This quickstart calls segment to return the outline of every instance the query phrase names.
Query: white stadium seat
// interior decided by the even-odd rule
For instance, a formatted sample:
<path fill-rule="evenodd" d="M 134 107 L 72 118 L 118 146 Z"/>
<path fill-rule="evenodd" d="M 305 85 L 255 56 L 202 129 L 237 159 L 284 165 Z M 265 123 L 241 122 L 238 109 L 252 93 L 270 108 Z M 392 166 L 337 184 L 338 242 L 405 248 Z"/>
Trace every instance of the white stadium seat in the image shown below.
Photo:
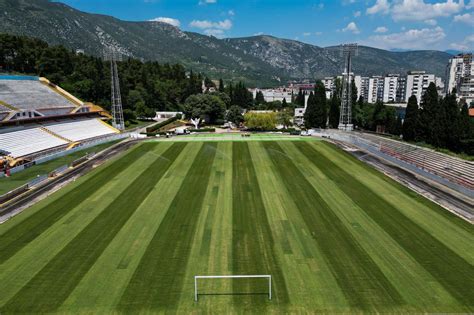
<path fill-rule="evenodd" d="M 9 153 L 10 156 L 15 157 L 21 157 L 68 144 L 68 142 L 54 136 L 39 128 L 28 129 L 4 133 L 0 133 L 0 149 Z"/>
<path fill-rule="evenodd" d="M 105 125 L 97 119 L 89 119 L 85 120 L 68 121 L 59 123 L 51 124 L 45 124 L 44 127 L 53 132 L 63 137 L 72 141 L 81 141 L 87 139 L 99 137 L 116 133 L 112 128 Z"/>

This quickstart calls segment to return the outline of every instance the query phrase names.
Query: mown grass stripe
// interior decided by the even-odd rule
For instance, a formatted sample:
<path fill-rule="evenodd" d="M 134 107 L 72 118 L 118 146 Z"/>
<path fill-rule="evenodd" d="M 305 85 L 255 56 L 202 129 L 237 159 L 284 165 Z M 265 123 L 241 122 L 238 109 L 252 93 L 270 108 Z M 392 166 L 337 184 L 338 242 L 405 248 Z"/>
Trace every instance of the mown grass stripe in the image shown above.
<path fill-rule="evenodd" d="M 307 227 L 309 233 L 317 243 L 342 292 L 351 306 L 366 310 L 376 310 L 381 308 L 385 309 L 398 306 L 404 303 L 401 296 L 373 260 L 355 239 L 347 228 L 335 214 L 329 206 L 315 190 L 291 159 L 287 156 L 278 143 L 274 142 L 262 143 L 279 173 L 283 183 L 296 204 Z M 284 180 L 291 177 L 291 181 Z"/>
<path fill-rule="evenodd" d="M 209 180 L 216 151 L 217 143 L 204 143 L 191 166 L 158 229 L 148 246 L 137 267 L 117 306 L 120 311 L 128 312 L 146 310 L 165 310 L 169 311 L 177 308 L 183 291 L 183 285 L 191 249 L 192 241 L 195 234 Z"/>
<path fill-rule="evenodd" d="M 46 205 L 41 209 L 30 216 L 13 229 L 8 230 L 4 234 L 0 235 L 0 265 L 14 255 L 40 235 L 51 226 L 88 198 L 94 192 L 108 183 L 112 177 L 116 176 L 130 164 L 130 161 L 134 161 L 144 154 L 153 144 L 144 144 L 133 149 L 129 152 L 91 176 L 81 184 L 60 198 Z"/>
<path fill-rule="evenodd" d="M 359 180 L 324 156 L 314 147 L 306 143 L 295 143 L 296 147 L 315 165 L 320 168 L 322 172 L 333 180 L 344 193 L 378 224 L 427 271 L 459 302 L 472 311 L 474 306 L 474 291 L 472 287 L 474 280 L 474 266 L 458 255 L 402 213 L 394 206 L 385 200 Z"/>
<path fill-rule="evenodd" d="M 233 147 L 233 159 L 232 163 L 233 185 L 232 195 L 233 249 L 232 269 L 234 274 L 271 274 L 273 281 L 273 304 L 277 303 L 283 306 L 289 302 L 289 298 L 284 277 L 274 249 L 275 246 L 256 174 L 247 142 L 234 142 Z M 245 280 L 233 282 L 233 293 L 264 293 L 268 291 L 265 281 L 260 278 L 259 282 Z M 235 295 L 234 304 L 240 308 L 243 304 L 253 307 L 269 305 L 265 296 L 246 295 Z"/>
<path fill-rule="evenodd" d="M 67 298 L 122 227 L 151 191 L 186 145 L 185 142 L 173 145 L 153 162 L 150 166 L 143 171 L 137 179 L 130 183 L 125 191 L 106 208 L 88 225 L 38 273 L 13 297 L 2 307 L 1 312 L 21 312 L 34 313 L 54 312 Z M 88 186 L 82 185 L 85 190 Z"/>

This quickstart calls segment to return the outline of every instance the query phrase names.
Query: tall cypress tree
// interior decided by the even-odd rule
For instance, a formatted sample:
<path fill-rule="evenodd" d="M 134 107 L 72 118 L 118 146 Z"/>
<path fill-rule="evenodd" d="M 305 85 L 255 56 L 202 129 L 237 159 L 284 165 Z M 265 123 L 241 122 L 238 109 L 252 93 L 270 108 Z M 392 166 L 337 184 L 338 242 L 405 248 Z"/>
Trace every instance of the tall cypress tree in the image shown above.
<path fill-rule="evenodd" d="M 219 89 L 218 87 L 219 92 L 225 92 L 225 88 L 223 79 L 221 79 L 223 78 L 219 79 Z"/>
<path fill-rule="evenodd" d="M 315 123 L 313 127 L 320 128 L 326 128 L 327 119 L 327 115 L 326 98 L 325 88 L 323 84 L 320 80 L 318 80 L 315 85 L 315 92 L 314 96 L 315 100 Z"/>
<path fill-rule="evenodd" d="M 439 121 L 440 113 L 440 108 L 437 90 L 434 83 L 430 83 L 427 89 L 422 98 L 421 106 L 420 119 L 420 130 L 422 138 L 426 142 L 436 146 L 440 146 L 441 138 L 439 132 L 443 126 L 436 126 Z"/>
<path fill-rule="evenodd" d="M 403 139 L 407 141 L 413 141 L 417 140 L 419 124 L 419 112 L 417 100 L 416 96 L 414 94 L 409 98 L 406 110 L 405 117 L 402 128 Z"/>
<path fill-rule="evenodd" d="M 445 146 L 449 149 L 455 151 L 460 151 L 461 127 L 460 123 L 461 115 L 460 110 L 458 104 L 456 100 L 456 95 L 450 92 L 445 98 L 443 102 L 444 111 L 445 117 L 444 136 Z"/>
<path fill-rule="evenodd" d="M 313 92 L 311 92 L 308 99 L 307 104 L 307 106 L 304 115 L 304 123 L 306 128 L 314 128 L 317 123 L 317 113 L 315 99 Z"/>
<path fill-rule="evenodd" d="M 340 100 L 339 98 L 335 93 L 330 100 L 329 117 L 329 126 L 332 128 L 338 128 L 340 115 Z"/>

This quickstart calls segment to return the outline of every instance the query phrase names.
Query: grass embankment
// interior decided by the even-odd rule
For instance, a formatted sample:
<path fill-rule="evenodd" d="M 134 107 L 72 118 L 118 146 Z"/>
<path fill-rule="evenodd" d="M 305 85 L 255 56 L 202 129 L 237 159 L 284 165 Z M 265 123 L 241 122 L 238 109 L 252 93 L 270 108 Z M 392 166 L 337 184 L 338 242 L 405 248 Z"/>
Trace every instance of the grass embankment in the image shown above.
<path fill-rule="evenodd" d="M 82 150 L 80 150 L 70 154 L 41 164 L 35 165 L 27 169 L 20 172 L 14 174 L 10 177 L 4 177 L 0 178 L 0 195 L 4 194 L 18 187 L 27 183 L 32 180 L 38 176 L 42 175 L 46 175 L 58 168 L 64 165 L 68 165 L 75 160 L 86 155 L 88 153 L 101 151 L 117 143 L 122 140 L 117 140 L 92 147 Z"/>
<path fill-rule="evenodd" d="M 195 142 L 146 142 L 90 173 L 0 226 L 0 313 L 37 312 L 84 313 L 148 312 L 196 313 L 291 312 L 295 313 L 414 312 L 421 313 L 474 312 L 474 230 L 472 226 L 331 145 L 321 141 Z M 221 280 L 201 281 L 199 302 L 194 302 L 194 275 L 254 274 L 272 274 L 273 280 L 273 300 L 268 302 L 266 280 Z"/>

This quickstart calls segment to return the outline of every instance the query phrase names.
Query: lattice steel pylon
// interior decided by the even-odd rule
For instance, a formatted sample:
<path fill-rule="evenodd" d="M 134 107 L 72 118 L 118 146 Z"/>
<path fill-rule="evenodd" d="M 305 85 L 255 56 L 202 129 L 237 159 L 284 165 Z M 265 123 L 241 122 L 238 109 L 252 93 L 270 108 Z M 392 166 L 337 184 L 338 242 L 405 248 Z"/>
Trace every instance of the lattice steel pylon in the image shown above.
<path fill-rule="evenodd" d="M 341 50 L 345 63 L 343 75 L 342 90 L 341 100 L 340 115 L 338 129 L 345 131 L 353 131 L 352 116 L 352 101 L 351 97 L 352 91 L 352 82 L 354 74 L 352 72 L 352 57 L 357 55 L 358 49 L 358 45 L 354 43 L 352 44 L 345 44 L 341 46 Z"/>
<path fill-rule="evenodd" d="M 121 131 L 125 129 L 125 125 L 123 115 L 123 110 L 121 97 L 119 76 L 118 72 L 117 61 L 121 61 L 121 56 L 113 47 L 109 47 L 104 50 L 104 55 L 105 59 L 110 61 L 111 83 L 111 106 L 113 121 L 113 126 Z"/>

